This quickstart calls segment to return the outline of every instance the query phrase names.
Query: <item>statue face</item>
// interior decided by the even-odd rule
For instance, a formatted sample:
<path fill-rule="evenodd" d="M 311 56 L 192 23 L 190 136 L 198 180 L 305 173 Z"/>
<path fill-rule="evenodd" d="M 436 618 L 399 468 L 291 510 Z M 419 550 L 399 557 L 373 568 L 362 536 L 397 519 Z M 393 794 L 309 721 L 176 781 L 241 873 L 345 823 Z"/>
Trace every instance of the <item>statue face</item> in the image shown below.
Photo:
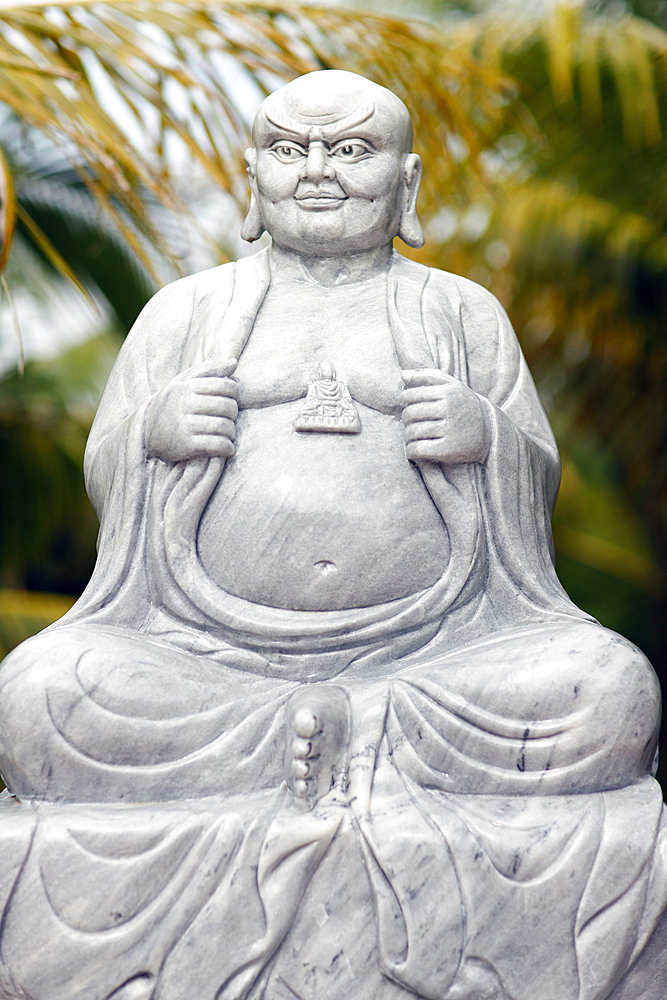
<path fill-rule="evenodd" d="M 249 152 L 248 165 L 253 191 L 265 226 L 278 246 L 316 256 L 327 256 L 371 250 L 391 243 L 399 229 L 406 202 L 411 196 L 410 178 L 419 159 L 410 152 L 410 123 L 402 104 L 390 93 L 353 74 L 330 72 L 309 74 L 275 94 L 261 109 L 255 124 L 255 151 Z"/>

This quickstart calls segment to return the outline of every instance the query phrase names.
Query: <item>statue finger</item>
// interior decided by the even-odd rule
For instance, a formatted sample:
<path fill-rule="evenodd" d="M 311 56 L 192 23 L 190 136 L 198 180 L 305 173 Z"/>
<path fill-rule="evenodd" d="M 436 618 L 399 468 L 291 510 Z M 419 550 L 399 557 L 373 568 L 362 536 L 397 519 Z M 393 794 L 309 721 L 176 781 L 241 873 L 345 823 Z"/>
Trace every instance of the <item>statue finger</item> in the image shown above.
<path fill-rule="evenodd" d="M 407 442 L 427 440 L 442 440 L 446 433 L 447 426 L 444 421 L 436 420 L 424 420 L 407 425 L 405 429 L 405 438 Z"/>
<path fill-rule="evenodd" d="M 208 436 L 220 436 L 228 438 L 231 440 L 235 440 L 236 429 L 234 421 L 226 417 L 210 416 L 197 414 L 192 416 L 188 422 L 190 431 L 195 436 L 203 435 Z"/>
<path fill-rule="evenodd" d="M 215 434 L 197 434 L 192 436 L 191 443 L 193 456 L 219 457 L 230 458 L 235 454 L 235 449 L 234 445 L 229 437 Z"/>
<path fill-rule="evenodd" d="M 441 400 L 447 396 L 450 391 L 449 384 L 441 383 L 437 385 L 422 386 L 404 389 L 399 395 L 399 404 L 404 408 L 407 406 L 418 403 L 429 402 Z M 458 387 L 462 384 L 458 382 Z"/>
<path fill-rule="evenodd" d="M 238 405 L 235 399 L 225 396 L 201 394 L 196 394 L 193 403 L 192 413 L 204 416 L 225 417 L 235 421 L 238 414 Z"/>
<path fill-rule="evenodd" d="M 441 438 L 439 439 L 427 439 L 411 441 L 406 444 L 406 455 L 409 460 L 415 462 L 440 462 L 445 460 L 445 456 L 443 450 L 443 442 Z"/>
<path fill-rule="evenodd" d="M 227 378 L 233 374 L 238 363 L 237 358 L 232 358 L 224 361 L 207 361 L 194 366 L 186 370 L 177 377 L 183 380 L 190 378 Z"/>
<path fill-rule="evenodd" d="M 198 395 L 223 396 L 236 398 L 238 394 L 238 384 L 234 379 L 223 377 L 203 376 L 192 379 L 192 390 Z"/>
<path fill-rule="evenodd" d="M 450 375 L 438 369 L 423 368 L 425 369 L 409 369 L 401 371 L 401 376 L 404 383 L 407 388 L 413 388 L 446 384 L 451 381 L 458 381 Z"/>
<path fill-rule="evenodd" d="M 404 407 L 402 411 L 402 421 L 406 425 L 415 421 L 428 420 L 440 420 L 446 418 L 445 408 L 442 400 L 413 403 Z"/>
<path fill-rule="evenodd" d="M 480 455 L 476 452 L 469 449 L 465 444 L 460 442 L 456 445 L 442 437 L 429 439 L 417 440 L 406 443 L 406 455 L 409 460 L 415 462 L 425 462 L 438 463 L 449 466 L 456 465 L 471 464 L 480 461 Z"/>

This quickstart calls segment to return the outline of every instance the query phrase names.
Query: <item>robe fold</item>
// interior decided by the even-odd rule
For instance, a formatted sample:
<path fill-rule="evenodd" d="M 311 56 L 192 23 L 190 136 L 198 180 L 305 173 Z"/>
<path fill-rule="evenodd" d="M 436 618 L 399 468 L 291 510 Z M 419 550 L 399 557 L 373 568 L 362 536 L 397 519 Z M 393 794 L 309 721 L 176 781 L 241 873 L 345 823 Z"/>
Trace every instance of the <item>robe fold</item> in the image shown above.
<path fill-rule="evenodd" d="M 559 480 L 559 461 L 551 430 L 505 312 L 491 295 L 473 283 L 394 256 L 387 282 L 389 317 L 400 368 L 437 368 L 469 385 L 483 402 L 493 437 L 486 463 L 447 467 L 424 463 L 419 471 L 450 535 L 451 555 L 437 584 L 415 595 L 370 608 L 317 612 L 268 608 L 227 594 L 206 575 L 197 554 L 197 527 L 206 504 L 225 469 L 223 459 L 203 459 L 171 465 L 146 457 L 144 438 L 145 413 L 155 395 L 168 381 L 197 364 L 240 357 L 271 280 L 268 252 L 177 282 L 158 293 L 142 313 L 125 343 L 102 400 L 88 444 L 85 467 L 87 485 L 101 522 L 98 563 L 88 589 L 62 623 L 80 621 L 128 625 L 229 663 L 242 662 L 242 669 L 302 679 L 305 672 L 325 677 L 366 659 L 386 666 L 406 654 L 406 635 L 417 650 L 438 634 L 429 656 L 493 631 L 533 622 L 585 616 L 566 597 L 553 570 L 550 519 Z"/>

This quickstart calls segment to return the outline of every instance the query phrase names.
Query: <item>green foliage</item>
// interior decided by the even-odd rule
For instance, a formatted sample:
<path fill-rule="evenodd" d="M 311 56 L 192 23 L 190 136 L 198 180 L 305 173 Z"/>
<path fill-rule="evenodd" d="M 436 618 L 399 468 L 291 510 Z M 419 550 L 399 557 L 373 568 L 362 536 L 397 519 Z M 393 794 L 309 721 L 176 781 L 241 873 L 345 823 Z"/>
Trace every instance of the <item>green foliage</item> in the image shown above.
<path fill-rule="evenodd" d="M 116 354 L 119 341 L 115 336 L 105 335 L 89 341 L 49 362 L 29 362 L 23 376 L 11 375 L 0 383 L 0 461 L 5 472 L 2 487 L 3 516 L 0 520 L 0 585 L 75 593 L 83 589 L 92 569 L 97 523 L 83 486 L 82 463 L 86 438 L 101 391 Z"/>
<path fill-rule="evenodd" d="M 112 310 L 121 329 L 129 329 L 141 309 L 156 289 L 149 276 L 116 228 L 103 222 L 87 188 L 81 184 L 75 174 L 38 176 L 34 173 L 17 184 L 17 201 L 69 266 L 74 274 L 88 287 L 101 293 Z M 27 244 L 35 246 L 26 227 L 19 220 L 17 236 Z M 38 246 L 34 249 L 46 263 L 51 263 Z"/>
<path fill-rule="evenodd" d="M 22 641 L 33 635 L 64 615 L 75 599 L 53 594 L 45 594 L 14 589 L 0 589 L 0 656 L 3 657 Z"/>

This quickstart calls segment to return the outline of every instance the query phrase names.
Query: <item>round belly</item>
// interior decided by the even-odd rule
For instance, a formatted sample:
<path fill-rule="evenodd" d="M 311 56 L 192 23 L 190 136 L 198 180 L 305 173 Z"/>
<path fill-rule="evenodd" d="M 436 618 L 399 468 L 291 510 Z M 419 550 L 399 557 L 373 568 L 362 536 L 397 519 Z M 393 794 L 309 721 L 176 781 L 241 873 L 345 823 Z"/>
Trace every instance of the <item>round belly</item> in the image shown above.
<path fill-rule="evenodd" d="M 369 606 L 413 594 L 432 585 L 444 572 L 449 556 L 448 534 L 416 468 L 406 460 L 401 420 L 358 405 L 362 427 L 360 434 L 296 432 L 293 423 L 302 401 L 240 412 L 237 422 L 236 456 L 229 461 L 202 517 L 198 533 L 198 555 L 208 575 L 226 592 L 256 603 L 294 610 L 336 610 Z"/>

